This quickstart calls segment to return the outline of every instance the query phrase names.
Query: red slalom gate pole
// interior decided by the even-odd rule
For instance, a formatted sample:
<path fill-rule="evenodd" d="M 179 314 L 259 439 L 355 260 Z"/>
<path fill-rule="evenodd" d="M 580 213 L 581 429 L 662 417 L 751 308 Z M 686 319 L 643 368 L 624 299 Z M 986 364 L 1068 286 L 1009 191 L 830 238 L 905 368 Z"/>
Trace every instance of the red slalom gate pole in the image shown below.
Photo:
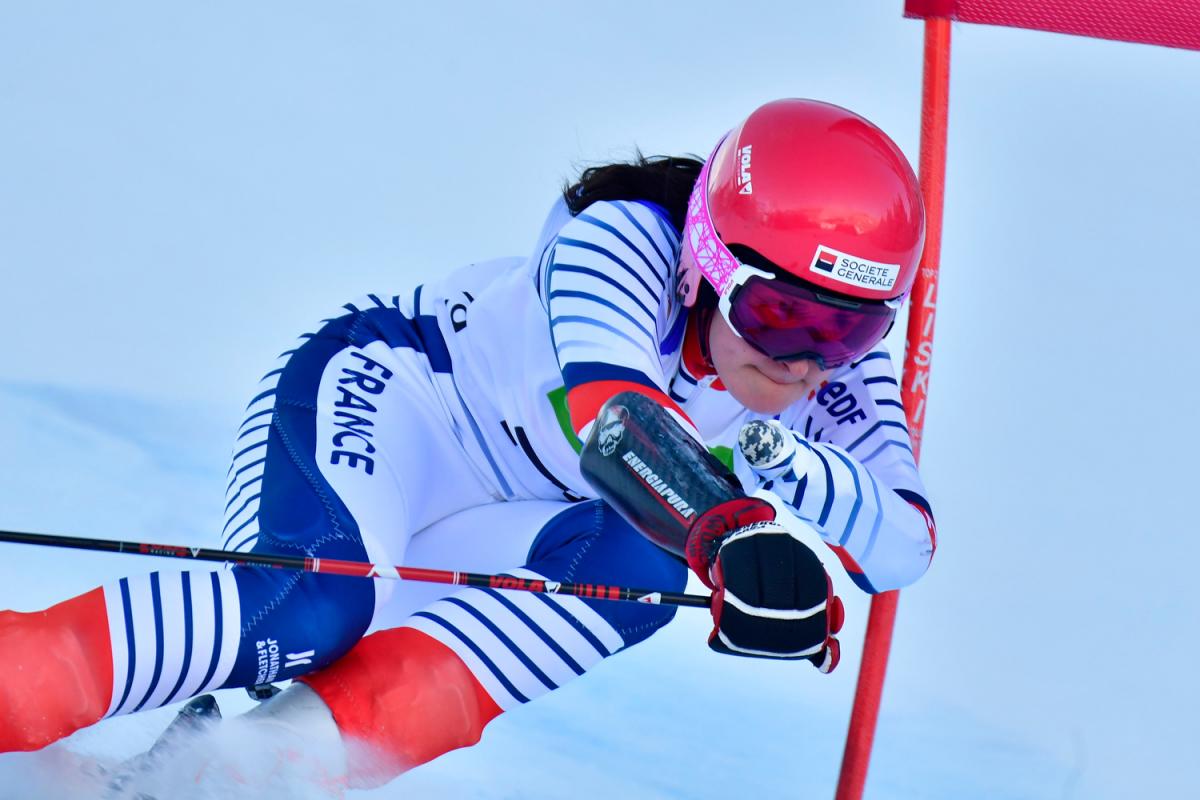
<path fill-rule="evenodd" d="M 901 392 L 915 459 L 919 461 L 931 363 L 943 217 L 950 64 L 951 27 L 949 18 L 926 18 L 925 23 L 924 69 L 919 174 L 926 214 L 926 243 L 911 297 Z M 891 590 L 873 597 L 864 642 L 864 649 L 835 800 L 860 800 L 864 790 L 878 716 L 900 592 Z"/>
<path fill-rule="evenodd" d="M 404 580 L 550 594 L 566 594 L 588 599 L 641 602 L 651 604 L 709 608 L 712 604 L 709 596 L 596 584 L 563 582 L 522 578 L 509 575 L 466 572 L 374 564 L 367 562 L 261 553 L 251 553 L 194 547 L 8 531 L 0 531 L 0 542 L 5 542 L 87 550 L 249 565 L 355 577 Z"/>

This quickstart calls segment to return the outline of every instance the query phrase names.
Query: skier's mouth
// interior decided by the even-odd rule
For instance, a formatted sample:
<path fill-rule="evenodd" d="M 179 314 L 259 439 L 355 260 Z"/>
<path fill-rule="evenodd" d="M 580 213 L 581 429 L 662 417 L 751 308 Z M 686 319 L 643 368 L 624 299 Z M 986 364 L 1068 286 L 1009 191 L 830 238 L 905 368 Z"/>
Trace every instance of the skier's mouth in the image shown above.
<path fill-rule="evenodd" d="M 801 376 L 799 377 L 786 373 L 779 375 L 755 365 L 755 369 L 761 373 L 768 381 L 776 385 L 789 387 L 804 383 L 807 376 Z"/>

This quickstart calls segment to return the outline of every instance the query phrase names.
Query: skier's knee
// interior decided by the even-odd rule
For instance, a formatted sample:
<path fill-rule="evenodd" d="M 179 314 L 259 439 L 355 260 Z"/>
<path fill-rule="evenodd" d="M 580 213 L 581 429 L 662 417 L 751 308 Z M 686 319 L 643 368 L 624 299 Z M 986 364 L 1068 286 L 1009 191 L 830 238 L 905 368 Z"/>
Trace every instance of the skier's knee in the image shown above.
<path fill-rule="evenodd" d="M 599 500 L 573 505 L 546 524 L 532 545 L 529 558 L 529 568 L 549 578 L 567 581 L 681 592 L 687 582 L 687 568 L 683 561 L 649 541 L 607 504 Z M 672 620 L 676 610 L 675 606 L 584 600 L 620 634 L 625 647 L 640 642 Z"/>
<path fill-rule="evenodd" d="M 348 652 L 367 630 L 374 612 L 375 600 L 372 582 L 357 578 L 296 573 L 288 575 L 271 571 L 262 580 L 247 580 L 242 588 L 242 643 L 230 685 L 259 684 L 294 678 L 330 664 Z"/>

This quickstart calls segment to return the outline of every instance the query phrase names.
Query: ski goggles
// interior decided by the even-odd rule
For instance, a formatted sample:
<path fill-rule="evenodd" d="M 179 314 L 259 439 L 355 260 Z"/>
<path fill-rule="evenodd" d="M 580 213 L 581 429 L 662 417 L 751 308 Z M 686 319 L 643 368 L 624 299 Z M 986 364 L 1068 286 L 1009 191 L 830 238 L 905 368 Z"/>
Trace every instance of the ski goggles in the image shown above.
<path fill-rule="evenodd" d="M 745 264 L 738 264 L 719 300 L 719 311 L 735 333 L 757 350 L 774 359 L 785 361 L 813 360 L 823 369 L 833 369 L 844 365 L 868 353 L 890 330 L 903 299 L 884 301 L 858 301 L 835 295 Z"/>

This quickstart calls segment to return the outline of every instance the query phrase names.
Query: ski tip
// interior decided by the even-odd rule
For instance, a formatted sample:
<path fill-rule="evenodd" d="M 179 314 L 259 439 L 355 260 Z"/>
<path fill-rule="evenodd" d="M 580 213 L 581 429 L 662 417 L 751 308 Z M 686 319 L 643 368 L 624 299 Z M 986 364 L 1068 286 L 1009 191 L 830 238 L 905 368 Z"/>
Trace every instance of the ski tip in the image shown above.
<path fill-rule="evenodd" d="M 215 697 L 210 694 L 204 694 L 196 697 L 188 701 L 178 712 L 178 716 L 221 719 L 221 713 Z"/>

